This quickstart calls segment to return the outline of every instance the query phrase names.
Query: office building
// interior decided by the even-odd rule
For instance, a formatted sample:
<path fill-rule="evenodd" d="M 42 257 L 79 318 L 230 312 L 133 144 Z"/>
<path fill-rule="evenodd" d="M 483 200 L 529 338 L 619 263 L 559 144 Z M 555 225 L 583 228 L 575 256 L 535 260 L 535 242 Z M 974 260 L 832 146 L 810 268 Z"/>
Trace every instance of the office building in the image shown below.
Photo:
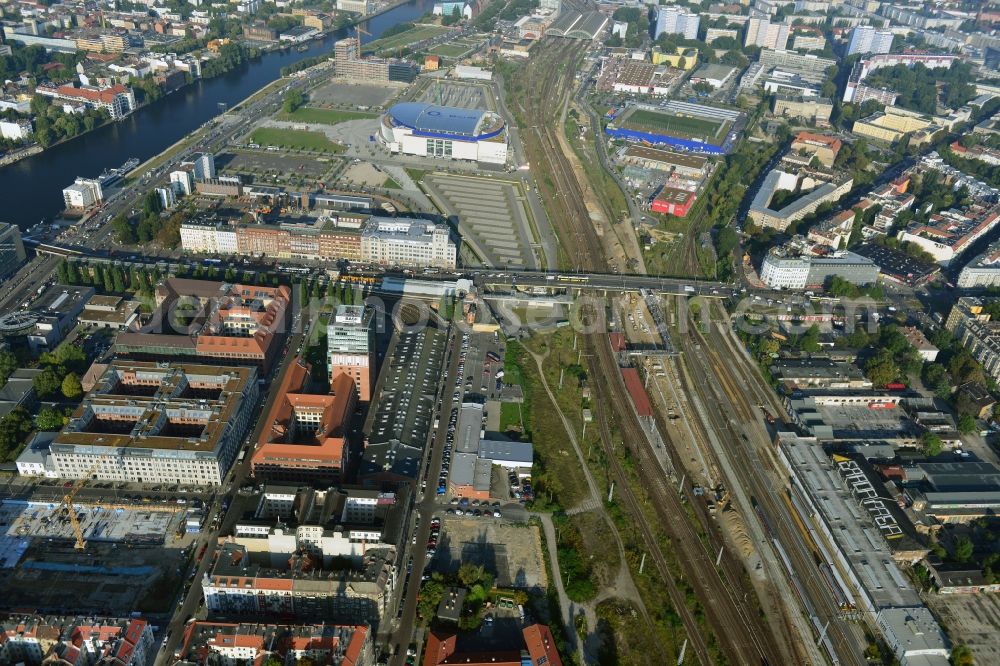
<path fill-rule="evenodd" d="M 790 253 L 781 248 L 773 248 L 763 259 L 760 275 L 761 281 L 773 288 L 793 289 L 820 288 L 832 277 L 838 277 L 856 285 L 867 285 L 876 282 L 879 270 L 871 260 L 851 252 L 841 251 L 825 256 L 813 256 Z"/>
<path fill-rule="evenodd" d="M 860 54 L 880 54 L 889 53 L 892 45 L 893 37 L 892 31 L 886 30 L 880 30 L 868 25 L 860 25 L 853 28 L 847 50 L 847 55 Z"/>
<path fill-rule="evenodd" d="M 784 22 L 778 23 L 773 23 L 767 18 L 750 17 L 747 22 L 744 46 L 757 46 L 763 48 L 782 51 L 786 49 L 789 35 L 790 25 Z"/>
<path fill-rule="evenodd" d="M 357 389 L 358 399 L 362 402 L 370 402 L 377 377 L 375 347 L 375 309 L 363 306 L 339 305 L 327 327 L 328 373 L 331 380 L 341 374 L 345 374 L 353 380 Z"/>
<path fill-rule="evenodd" d="M 363 625 L 312 624 L 302 625 L 215 622 L 198 620 L 184 625 L 177 663 L 260 664 L 276 659 L 285 664 L 309 663 L 348 666 L 374 666 L 375 661 L 371 628 Z"/>
<path fill-rule="evenodd" d="M 103 202 L 103 191 L 99 180 L 77 177 L 73 184 L 63 189 L 63 195 L 65 207 L 75 211 L 83 211 Z"/>
<path fill-rule="evenodd" d="M 26 254 L 19 227 L 8 223 L 0 222 L 0 280 L 14 273 L 26 259 Z"/>
<path fill-rule="evenodd" d="M 220 485 L 233 462 L 255 412 L 258 394 L 257 375 L 253 368 L 171 363 L 135 362 L 117 360 L 110 363 L 73 413 L 69 423 L 49 445 L 51 460 L 60 478 L 194 485 Z"/>
<path fill-rule="evenodd" d="M 346 429 L 357 402 L 357 393 L 352 379 L 342 373 L 332 377 L 329 394 L 312 394 L 306 392 L 311 366 L 299 358 L 288 367 L 270 410 L 265 416 L 265 425 L 251 460 L 251 466 L 255 478 L 272 481 L 334 484 L 339 482 L 348 463 L 350 445 L 346 435 Z"/>
<path fill-rule="evenodd" d="M 349 37 L 337 41 L 334 45 L 334 58 L 336 75 L 340 77 L 365 81 L 375 81 L 379 82 L 394 81 L 409 83 L 413 82 L 418 74 L 418 70 L 415 64 L 406 60 L 369 57 L 361 57 L 360 46 L 357 38 Z"/>
<path fill-rule="evenodd" d="M 32 325 L 26 332 L 28 346 L 34 354 L 54 350 L 77 324 L 79 316 L 95 292 L 94 287 L 64 285 L 56 283 L 46 287 L 43 292 L 32 300 L 30 314 L 24 313 L 23 319 Z"/>
<path fill-rule="evenodd" d="M 371 547 L 365 553 L 360 567 L 323 569 L 314 557 L 307 554 L 295 554 L 279 567 L 270 567 L 268 554 L 249 551 L 244 545 L 225 543 L 201 582 L 208 613 L 232 617 L 250 617 L 273 616 L 329 623 L 364 623 L 376 628 L 389 607 L 395 584 L 395 549 L 387 546 Z"/>
<path fill-rule="evenodd" d="M 214 157 L 213 153 L 199 153 L 190 160 L 182 161 L 179 166 L 182 169 L 190 168 L 195 181 L 199 181 L 213 179 L 217 177 Z"/>
<path fill-rule="evenodd" d="M 266 287 L 178 278 L 168 278 L 157 286 L 155 295 L 157 307 L 149 324 L 138 331 L 121 333 L 115 342 L 115 350 L 120 355 L 139 359 L 209 361 L 217 363 L 256 365 L 267 371 L 276 357 L 286 330 L 286 318 L 292 292 L 288 286 Z"/>
<path fill-rule="evenodd" d="M 455 269 L 457 259 L 457 246 L 451 238 L 449 227 L 423 219 L 411 218 L 396 218 L 373 216 L 366 223 L 361 235 L 361 251 L 363 260 L 389 266 L 412 267 L 422 268 L 429 267 Z"/>
<path fill-rule="evenodd" d="M 654 38 L 662 34 L 680 34 L 686 39 L 697 39 L 700 17 L 681 8 L 669 5 L 659 7 L 657 15 Z"/>

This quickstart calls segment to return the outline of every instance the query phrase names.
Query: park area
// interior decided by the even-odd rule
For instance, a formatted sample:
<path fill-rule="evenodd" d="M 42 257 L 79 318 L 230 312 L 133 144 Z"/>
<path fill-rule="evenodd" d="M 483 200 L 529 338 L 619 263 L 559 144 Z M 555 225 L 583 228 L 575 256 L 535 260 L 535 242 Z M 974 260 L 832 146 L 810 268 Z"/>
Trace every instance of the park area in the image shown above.
<path fill-rule="evenodd" d="M 316 108 L 312 107 L 301 107 L 291 112 L 281 112 L 276 115 L 276 119 L 283 121 L 334 125 L 351 120 L 366 119 L 374 118 L 376 114 L 363 112 Z"/>
<path fill-rule="evenodd" d="M 634 109 L 616 124 L 620 127 L 625 129 L 687 139 L 701 139 L 714 144 L 721 144 L 725 138 L 731 123 L 727 121 L 692 117 L 645 109 Z"/>
<path fill-rule="evenodd" d="M 334 143 L 320 132 L 304 130 L 263 127 L 254 130 L 251 136 L 251 141 L 260 146 L 270 146 L 280 148 L 302 150 L 317 152 L 340 153 L 346 149 L 342 146 Z"/>

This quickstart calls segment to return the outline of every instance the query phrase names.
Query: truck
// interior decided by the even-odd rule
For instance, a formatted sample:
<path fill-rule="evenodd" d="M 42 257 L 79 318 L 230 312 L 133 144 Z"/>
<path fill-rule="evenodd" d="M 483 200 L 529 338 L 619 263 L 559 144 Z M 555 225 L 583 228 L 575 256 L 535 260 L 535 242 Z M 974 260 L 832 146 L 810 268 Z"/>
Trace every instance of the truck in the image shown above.
<path fill-rule="evenodd" d="M 691 286 L 689 285 L 685 285 L 683 289 L 685 293 L 694 293 L 695 289 Z"/>

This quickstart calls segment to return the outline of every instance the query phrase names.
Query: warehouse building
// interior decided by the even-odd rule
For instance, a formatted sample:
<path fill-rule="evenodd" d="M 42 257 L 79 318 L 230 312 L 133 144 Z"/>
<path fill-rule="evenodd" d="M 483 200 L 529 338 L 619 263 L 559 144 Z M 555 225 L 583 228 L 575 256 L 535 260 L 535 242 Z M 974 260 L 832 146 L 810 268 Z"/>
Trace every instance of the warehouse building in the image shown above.
<path fill-rule="evenodd" d="M 505 164 L 508 156 L 507 136 L 505 123 L 499 115 L 488 111 L 439 106 L 413 102 L 404 102 L 392 106 L 381 118 L 379 139 L 391 152 L 429 157 L 466 160 L 494 164 Z"/>
<path fill-rule="evenodd" d="M 114 361 L 107 368 L 50 446 L 51 461 L 60 478 L 73 479 L 83 478 L 144 483 L 163 483 L 193 485 L 220 485 L 233 462 L 255 412 L 258 394 L 257 374 L 254 368 L 209 366 L 191 364 Z"/>

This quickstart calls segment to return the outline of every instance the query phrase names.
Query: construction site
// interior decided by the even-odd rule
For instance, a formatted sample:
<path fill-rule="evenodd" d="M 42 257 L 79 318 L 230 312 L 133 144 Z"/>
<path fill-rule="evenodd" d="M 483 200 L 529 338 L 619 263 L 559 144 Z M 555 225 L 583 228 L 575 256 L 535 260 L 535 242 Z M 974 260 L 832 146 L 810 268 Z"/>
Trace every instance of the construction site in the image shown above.
<path fill-rule="evenodd" d="M 0 579 L 0 610 L 31 609 L 41 612 L 103 612 L 125 608 L 149 612 L 168 611 L 180 582 L 181 572 L 189 557 L 191 536 L 185 535 L 181 527 L 186 515 L 183 507 L 165 503 L 126 505 L 89 499 L 76 501 L 77 485 L 67 490 L 61 501 L 34 498 L 0 501 L 0 567 L 6 570 Z"/>

